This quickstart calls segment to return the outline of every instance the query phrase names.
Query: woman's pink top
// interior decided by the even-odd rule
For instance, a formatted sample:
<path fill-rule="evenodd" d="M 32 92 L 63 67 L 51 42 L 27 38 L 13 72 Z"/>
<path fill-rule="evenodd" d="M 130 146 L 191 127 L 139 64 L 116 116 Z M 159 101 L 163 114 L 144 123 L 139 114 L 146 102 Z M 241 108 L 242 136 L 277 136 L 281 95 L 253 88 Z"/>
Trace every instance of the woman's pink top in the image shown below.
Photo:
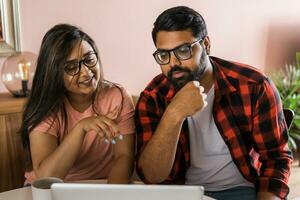
<path fill-rule="evenodd" d="M 93 131 L 91 131 L 86 133 L 79 155 L 72 167 L 67 174 L 64 179 L 65 182 L 82 180 L 97 179 L 102 179 L 107 178 L 112 166 L 114 157 L 113 156 L 113 148 L 111 143 L 106 143 L 101 135 Z M 102 114 L 104 115 L 109 113 L 122 104 L 122 95 L 123 97 L 123 104 L 117 119 L 115 120 L 122 135 L 133 134 L 135 133 L 134 117 L 134 106 L 130 95 L 122 88 L 118 89 L 117 87 L 113 86 L 108 89 L 101 92 L 101 94 L 96 97 L 95 103 L 95 107 L 98 114 Z M 33 131 L 37 131 L 43 134 L 49 134 L 55 136 L 61 143 L 66 135 L 64 132 L 64 126 L 61 117 L 53 123 L 53 118 L 49 117 L 48 118 L 35 127 Z M 94 111 L 92 105 L 83 112 L 79 112 L 73 108 L 67 99 L 65 102 L 68 121 L 68 131 L 69 133 L 79 121 L 84 118 L 97 115 Z M 30 183 L 36 178 L 34 171 L 24 173 L 26 179 L 25 184 Z"/>

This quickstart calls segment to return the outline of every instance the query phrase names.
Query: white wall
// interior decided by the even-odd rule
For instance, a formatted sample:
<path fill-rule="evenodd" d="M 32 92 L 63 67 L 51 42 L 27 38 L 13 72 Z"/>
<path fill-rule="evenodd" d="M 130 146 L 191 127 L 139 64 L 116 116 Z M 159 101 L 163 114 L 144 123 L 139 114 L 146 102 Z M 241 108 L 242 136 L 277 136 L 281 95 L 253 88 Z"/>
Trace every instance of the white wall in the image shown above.
<path fill-rule="evenodd" d="M 132 94 L 138 94 L 153 77 L 161 71 L 151 56 L 155 49 L 151 37 L 152 26 L 157 15 L 167 8 L 178 5 L 187 5 L 200 12 L 206 20 L 212 44 L 212 55 L 247 63 L 262 69 L 269 67 L 274 69 L 283 65 L 286 60 L 293 58 L 296 49 L 300 52 L 300 0 L 294 0 L 188 0 L 184 1 L 172 0 L 89 0 L 82 1 L 76 0 L 20 0 L 20 5 L 22 50 L 38 53 L 41 40 L 46 31 L 55 24 L 65 22 L 80 26 L 93 37 L 98 45 L 103 63 L 106 78 L 112 81 L 118 82 L 125 86 Z M 7 91 L 0 81 L 0 92 Z M 5 58 L 1 58 L 0 65 L 1 65 Z"/>

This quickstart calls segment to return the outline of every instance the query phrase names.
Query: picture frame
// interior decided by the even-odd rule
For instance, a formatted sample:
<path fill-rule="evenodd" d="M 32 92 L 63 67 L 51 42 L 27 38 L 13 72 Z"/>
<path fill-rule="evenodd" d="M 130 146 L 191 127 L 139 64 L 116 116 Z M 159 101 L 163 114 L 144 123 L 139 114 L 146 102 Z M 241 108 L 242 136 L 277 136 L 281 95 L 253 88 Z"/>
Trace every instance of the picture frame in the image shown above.
<path fill-rule="evenodd" d="M 20 36 L 20 26 L 19 5 L 19 0 L 0 0 L 0 56 L 7 56 L 21 51 Z"/>

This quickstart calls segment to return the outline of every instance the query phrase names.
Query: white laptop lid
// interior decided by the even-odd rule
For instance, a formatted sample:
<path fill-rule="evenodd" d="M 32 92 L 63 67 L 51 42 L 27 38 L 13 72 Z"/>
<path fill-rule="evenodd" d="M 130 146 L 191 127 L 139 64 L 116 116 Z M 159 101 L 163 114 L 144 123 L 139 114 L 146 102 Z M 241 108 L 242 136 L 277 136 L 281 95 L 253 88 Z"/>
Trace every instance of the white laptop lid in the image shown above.
<path fill-rule="evenodd" d="M 52 199 L 55 200 L 120 200 L 183 200 L 201 200 L 203 196 L 204 190 L 203 186 L 187 186 L 183 185 L 181 186 L 175 185 L 170 186 L 166 185 L 124 185 L 102 184 L 94 184 L 72 183 L 56 183 L 51 186 Z"/>

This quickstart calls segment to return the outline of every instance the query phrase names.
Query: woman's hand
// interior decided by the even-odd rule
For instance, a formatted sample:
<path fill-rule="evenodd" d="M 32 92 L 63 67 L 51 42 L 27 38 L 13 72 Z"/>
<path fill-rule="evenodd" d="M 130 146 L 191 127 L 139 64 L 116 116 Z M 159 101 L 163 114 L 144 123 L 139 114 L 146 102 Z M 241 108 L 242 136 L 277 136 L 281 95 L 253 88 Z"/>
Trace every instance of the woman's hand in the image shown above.
<path fill-rule="evenodd" d="M 85 118 L 81 120 L 78 124 L 78 125 L 84 133 L 86 133 L 90 131 L 94 131 L 100 135 L 100 136 L 105 137 L 107 142 L 111 141 L 114 145 L 115 139 L 113 138 L 119 137 L 117 138 L 122 139 L 117 125 L 115 121 L 118 115 L 119 111 L 119 107 L 116 107 L 113 111 L 105 115 L 101 116 L 94 116 Z"/>

